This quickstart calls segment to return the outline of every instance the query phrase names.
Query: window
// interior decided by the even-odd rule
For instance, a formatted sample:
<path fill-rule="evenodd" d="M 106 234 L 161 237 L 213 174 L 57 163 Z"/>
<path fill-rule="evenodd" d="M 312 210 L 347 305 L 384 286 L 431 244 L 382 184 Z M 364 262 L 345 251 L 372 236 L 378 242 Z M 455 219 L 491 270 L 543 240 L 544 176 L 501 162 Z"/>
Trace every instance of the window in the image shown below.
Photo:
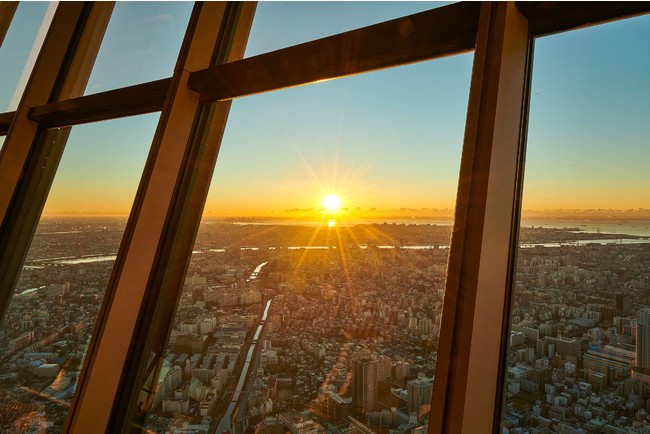
<path fill-rule="evenodd" d="M 266 425 L 277 426 L 292 414 L 308 411 L 301 419 L 313 427 L 348 426 L 351 422 L 396 429 L 416 414 L 415 426 L 425 426 L 428 420 L 438 338 L 468 88 L 471 56 L 464 55 L 240 99 L 233 102 L 205 209 L 165 353 L 160 355 L 140 394 L 139 406 L 148 410 L 145 427 L 152 432 L 164 432 L 176 425 L 208 425 L 212 431 L 236 430 L 267 416 Z M 407 105 L 417 110 L 403 111 Z"/>
<path fill-rule="evenodd" d="M 16 109 L 30 73 L 48 29 L 55 10 L 55 5 L 44 2 L 19 2 L 4 40 L 0 39 L 0 77 L 0 112 L 11 111 Z"/>
<path fill-rule="evenodd" d="M 192 7 L 192 2 L 117 2 L 115 6 L 85 93 L 90 94 L 169 77 L 172 73 L 189 18 Z"/>
<path fill-rule="evenodd" d="M 371 7 L 375 11 L 387 8 L 386 23 L 374 18 L 349 25 L 350 11 L 336 23 L 344 33 L 324 37 L 323 26 L 313 26 L 302 36 L 285 24 L 281 30 L 290 36 L 282 41 L 256 41 L 254 36 L 246 58 L 243 58 L 256 4 L 207 2 L 193 4 L 58 2 L 24 91 L 12 83 L 4 91 L 9 100 L 23 101 L 14 113 L 15 105 L 0 109 L 0 135 L 6 136 L 0 153 L 0 314 L 5 325 L 16 324 L 8 307 L 23 268 L 34 265 L 23 261 L 37 253 L 28 249 L 42 244 L 45 220 L 38 224 L 53 180 L 52 200 L 63 178 L 54 179 L 63 142 L 47 140 L 48 134 L 85 129 L 78 125 L 161 112 L 107 283 L 104 296 L 64 421 L 63 416 L 23 418 L 19 424 L 25 428 L 74 433 L 143 431 L 142 423 L 167 423 L 169 432 L 199 432 L 219 424 L 200 413 L 210 413 L 210 398 L 186 400 L 161 379 L 192 378 L 192 368 L 173 369 L 179 359 L 166 359 L 167 339 L 191 348 L 194 341 L 179 334 L 207 324 L 185 321 L 206 290 L 192 289 L 182 292 L 187 277 L 189 285 L 202 285 L 203 259 L 222 254 L 236 265 L 218 276 L 255 278 L 244 285 L 264 287 L 283 274 L 271 260 L 256 271 L 268 250 L 240 250 L 243 245 L 259 248 L 260 240 L 270 236 L 258 234 L 253 241 L 240 236 L 232 238 L 226 252 L 203 252 L 204 247 L 221 250 L 210 242 L 211 230 L 219 225 L 207 224 L 200 229 L 201 210 L 210 210 L 211 197 L 225 202 L 227 195 L 209 197 L 211 179 L 223 137 L 223 149 L 211 195 L 229 191 L 225 182 L 241 183 L 227 158 L 244 158 L 246 163 L 256 160 L 255 152 L 238 155 L 230 141 L 252 130 L 263 123 L 245 124 L 246 101 L 264 101 L 276 94 L 250 96 L 296 86 L 276 95 L 308 94 L 330 85 L 337 86 L 345 81 L 321 82 L 343 77 L 355 84 L 350 95 L 367 87 L 378 76 L 451 63 L 470 56 L 457 54 L 473 52 L 470 91 L 453 99 L 453 112 L 460 107 L 467 107 L 459 173 L 456 162 L 426 175 L 459 174 L 443 297 L 414 289 L 413 303 L 428 296 L 435 313 L 442 309 L 435 360 L 435 382 L 430 390 L 426 379 L 408 384 L 403 395 L 423 398 L 405 405 L 429 413 L 428 432 L 439 434 L 501 432 L 501 414 L 506 414 L 505 431 L 524 432 L 527 427 L 513 425 L 506 396 L 510 307 L 521 314 L 516 282 L 519 223 L 523 200 L 528 200 L 535 171 L 535 81 L 532 81 L 533 38 L 648 13 L 650 6 L 643 2 L 553 3 L 462 2 L 436 7 L 422 4 L 351 5 L 351 9 Z M 621 382 L 623 391 L 636 412 L 626 417 L 635 421 L 608 420 L 610 408 L 596 404 L 590 395 L 590 429 L 618 430 L 642 425 L 644 391 Z M 391 160 L 383 172 L 397 177 L 416 177 L 428 147 L 407 152 L 407 148 L 390 142 L 386 156 Z M 335 269 L 338 260 L 318 262 L 322 254 L 337 253 L 337 249 L 305 250 L 304 264 L 323 282 L 341 274 Z M 288 408 L 264 429 L 286 430 L 298 423 L 302 427 L 334 430 L 323 419 L 307 419 Z M 324 411 L 312 383 L 321 385 L 326 372 L 308 374 L 302 383 L 290 376 L 291 387 L 300 385 L 309 395 L 296 398 L 296 410 L 309 407 Z M 369 391 L 374 385 L 375 361 L 359 359 L 349 369 L 356 372 L 356 390 Z M 0 31 L 8 42 L 22 5 L 0 3 Z M 418 256 L 440 253 L 440 250 L 395 249 L 393 269 L 411 267 L 406 258 L 430 264 Z M 420 89 L 428 84 L 413 77 L 400 89 L 392 84 L 380 84 L 376 95 L 387 94 L 397 102 L 410 88 Z M 431 104 L 394 103 L 399 115 L 415 119 L 442 100 L 447 88 Z M 288 125 L 288 132 L 310 137 L 304 119 L 309 115 L 308 104 L 292 100 L 297 125 Z M 168 397 L 166 420 L 145 417 L 158 392 Z M 3 409 L 12 409 L 1 415 L 4 430 L 15 421 L 14 413 L 30 414 L 36 408 L 20 407 L 3 400 Z M 329 357 L 327 342 L 300 342 L 301 347 L 314 347 L 304 364 Z M 230 422 L 236 434 L 257 427 L 258 420 L 243 419 L 234 405 Z M 279 151 L 266 156 L 272 168 L 260 166 L 255 172 L 277 175 L 285 157 Z M 634 91 L 625 95 L 625 101 L 648 102 L 641 97 L 647 86 L 643 78 L 632 82 Z M 271 407 L 248 393 L 250 384 L 236 390 L 263 415 Z M 120 29 L 119 16 L 137 36 L 150 23 L 158 36 L 148 41 Z M 644 302 L 631 306 L 637 325 L 620 333 L 623 336 L 643 327 Z M 375 317 L 371 298 L 359 299 L 359 321 Z M 390 410 L 375 412 L 367 421 L 379 425 L 394 418 Z M 432 315 L 416 316 L 404 328 L 424 329 Z M 290 320 L 308 327 L 308 313 L 299 319 L 300 307 L 289 306 Z M 326 234 L 343 233 L 343 225 L 323 226 L 325 237 L 313 240 L 329 245 Z M 363 109 L 346 114 L 358 126 L 377 119 L 366 119 Z M 522 187 L 526 138 L 530 137 L 526 190 Z M 18 77 L 24 68 L 2 63 L 1 73 Z M 266 364 L 272 352 L 262 328 L 255 349 L 266 345 Z M 273 300 L 267 313 L 267 328 L 278 324 Z M 351 430 L 367 431 L 363 420 L 345 419 Z M 318 297 L 336 297 L 336 288 L 320 285 Z M 646 174 L 637 170 L 637 159 L 620 179 Z M 359 249 L 359 256 L 375 253 L 382 257 L 391 249 Z M 391 141 L 390 121 L 380 122 L 385 132 L 378 140 Z M 47 388 L 46 380 L 20 392 L 22 395 Z M 636 50 L 630 55 L 643 61 L 642 44 L 629 44 Z M 641 111 L 621 117 L 624 125 L 634 122 Z M 61 407 L 61 403 L 39 401 L 34 405 L 48 408 Z M 282 114 L 273 103 L 266 113 L 271 119 Z M 403 284 L 399 273 L 390 275 L 387 284 Z M 258 5 L 259 12 L 292 5 Z M 397 181 L 381 184 L 389 197 Z M 594 343 L 602 337 L 597 330 L 584 338 Z M 91 185 L 86 174 L 78 184 L 80 191 Z M 639 26 L 642 33 L 648 26 L 643 21 L 622 21 Z M 181 417 L 187 404 L 196 419 Z M 552 429 L 575 429 L 551 420 Z M 336 207 L 336 198 L 326 200 L 331 215 Z M 0 382 L 3 387 L 15 380 L 9 373 Z M 252 351 L 249 366 L 262 362 Z M 617 39 L 612 34 L 603 37 L 605 46 Z M 548 392 L 553 400 L 563 392 L 557 388 Z M 273 252 L 290 260 L 289 249 Z M 319 313 L 335 305 L 318 303 Z M 161 68 L 146 69 L 158 58 Z M 324 409 L 339 415 L 337 404 Z M 603 179 L 603 171 L 591 178 L 595 183 Z M 377 101 L 372 111 L 392 101 Z M 644 259 L 629 262 L 643 269 Z M 26 35 L 16 39 L 30 48 Z M 420 413 L 403 421 L 406 428 Z M 118 152 L 120 156 L 138 152 L 130 149 Z M 624 311 L 627 303 L 623 294 L 619 304 Z M 356 158 L 378 158 L 373 152 Z M 321 115 L 321 121 L 334 117 L 333 113 Z M 390 8 L 404 8 L 405 17 Z M 117 137 L 112 128 L 102 135 Z M 540 417 L 549 418 L 541 404 Z M 432 364 L 425 355 L 420 365 Z M 327 3 L 309 7 L 328 9 Z M 303 6 L 296 5 L 282 19 Z M 400 200 L 408 196 L 400 192 L 394 195 Z M 293 284 L 303 277 L 290 275 Z M 38 321 L 46 321 L 42 308 Z M 594 370 L 591 381 L 601 378 Z M 62 272 L 71 264 L 54 268 Z M 416 101 L 427 92 L 416 92 Z M 339 197 L 345 208 L 348 197 Z M 438 128 L 444 132 L 452 121 Z M 270 200 L 286 198 L 269 194 Z M 455 70 L 444 72 L 453 79 Z"/>
<path fill-rule="evenodd" d="M 606 430 L 642 429 L 648 425 L 641 403 L 646 397 L 645 357 L 646 289 L 648 284 L 650 180 L 646 166 L 650 156 L 648 141 L 650 131 L 645 120 L 650 113 L 649 64 L 631 47 L 648 34 L 650 19 L 639 18 L 536 39 L 520 240 L 513 296 L 505 388 L 506 402 L 502 420 L 504 431 L 547 429 L 555 425 L 571 431 L 596 426 Z"/>
<path fill-rule="evenodd" d="M 15 409 L 2 414 L 2 431 L 28 432 L 41 428 L 50 433 L 61 432 L 88 345 L 97 319 L 114 262 L 157 119 L 158 115 L 145 115 L 140 117 L 76 126 L 69 131 L 53 130 L 47 137 L 59 142 L 68 140 L 44 209 L 21 271 L 0 331 L 0 346 L 4 349 L 0 367 L 3 374 L 0 390 L 3 407 Z"/>

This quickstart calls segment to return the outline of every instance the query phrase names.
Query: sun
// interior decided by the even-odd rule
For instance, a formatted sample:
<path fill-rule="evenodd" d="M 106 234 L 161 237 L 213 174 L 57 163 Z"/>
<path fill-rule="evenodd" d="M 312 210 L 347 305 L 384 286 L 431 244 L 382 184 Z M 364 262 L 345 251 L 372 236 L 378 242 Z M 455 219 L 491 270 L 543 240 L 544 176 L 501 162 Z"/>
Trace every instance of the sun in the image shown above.
<path fill-rule="evenodd" d="M 323 199 L 323 205 L 327 211 L 334 212 L 338 210 L 341 206 L 341 202 L 338 196 L 333 194 L 327 194 Z"/>

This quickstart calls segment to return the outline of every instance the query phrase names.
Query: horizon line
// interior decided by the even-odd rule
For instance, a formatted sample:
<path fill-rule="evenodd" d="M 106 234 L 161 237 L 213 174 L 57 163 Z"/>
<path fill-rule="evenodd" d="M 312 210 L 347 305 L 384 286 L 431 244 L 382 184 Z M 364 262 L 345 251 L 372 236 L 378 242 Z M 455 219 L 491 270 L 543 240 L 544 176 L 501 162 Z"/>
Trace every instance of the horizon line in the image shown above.
<path fill-rule="evenodd" d="M 214 214 L 210 212 L 203 212 L 201 219 L 211 219 L 231 221 L 248 220 L 279 221 L 316 221 L 332 219 L 343 220 L 432 220 L 452 220 L 456 217 L 453 209 L 409 209 L 403 208 L 402 211 L 394 210 L 387 210 L 383 213 L 376 211 L 369 213 L 361 213 L 357 216 L 329 214 L 324 213 L 294 214 L 289 213 L 281 215 L 255 214 Z M 586 209 L 562 209 L 522 210 L 521 220 L 528 220 L 541 218 L 575 220 L 614 220 L 618 219 L 627 220 L 650 220 L 650 209 L 646 208 L 628 209 Z M 113 212 L 85 212 L 73 211 L 69 212 L 52 213 L 44 212 L 40 218 L 67 218 L 71 217 L 100 218 L 128 218 L 131 213 Z"/>

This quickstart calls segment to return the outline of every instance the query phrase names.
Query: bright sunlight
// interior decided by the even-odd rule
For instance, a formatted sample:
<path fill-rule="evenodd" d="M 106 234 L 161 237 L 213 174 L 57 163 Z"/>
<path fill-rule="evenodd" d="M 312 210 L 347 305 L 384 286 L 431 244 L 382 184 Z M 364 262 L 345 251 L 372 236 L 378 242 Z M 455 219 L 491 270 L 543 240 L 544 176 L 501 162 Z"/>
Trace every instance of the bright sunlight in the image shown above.
<path fill-rule="evenodd" d="M 340 208 L 341 204 L 341 202 L 337 195 L 332 194 L 328 194 L 324 197 L 323 201 L 323 205 L 327 211 L 333 212 L 337 211 Z"/>

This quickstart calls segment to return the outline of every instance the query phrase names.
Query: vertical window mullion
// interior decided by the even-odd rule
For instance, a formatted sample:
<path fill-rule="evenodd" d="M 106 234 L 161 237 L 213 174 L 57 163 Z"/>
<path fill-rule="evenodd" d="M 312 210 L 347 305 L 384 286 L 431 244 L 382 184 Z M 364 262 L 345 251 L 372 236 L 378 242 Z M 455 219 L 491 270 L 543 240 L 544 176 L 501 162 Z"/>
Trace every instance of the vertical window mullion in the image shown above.
<path fill-rule="evenodd" d="M 2 224 L 0 228 L 0 272 L 3 278 L 0 284 L 0 318 L 4 315 L 50 187 L 67 137 L 67 130 L 47 131 L 28 118 L 28 112 L 33 107 L 55 101 L 79 96 L 79 84 L 87 81 L 90 68 L 86 65 L 93 62 L 102 34 L 96 30 L 107 23 L 112 7 L 112 3 L 61 3 L 58 7 L 18 109 L 15 113 L 0 158 L 0 220 Z M 84 55 L 75 57 L 78 47 L 88 47 Z M 93 25 L 92 35 L 85 31 L 90 20 Z"/>
<path fill-rule="evenodd" d="M 108 432 L 129 432 L 135 409 L 132 404 L 139 395 L 143 371 L 149 364 L 150 337 L 166 333 L 168 324 L 155 322 L 161 303 L 169 302 L 169 298 L 160 295 L 162 281 L 182 267 L 173 260 L 190 256 L 192 243 L 182 242 L 178 252 L 179 237 L 188 235 L 185 230 L 195 220 L 198 227 L 202 206 L 192 206 L 206 194 L 186 186 L 187 180 L 205 173 L 206 161 L 192 159 L 196 142 L 209 142 L 209 147 L 217 150 L 227 114 L 227 107 L 221 103 L 215 104 L 216 110 L 209 110 L 197 94 L 186 86 L 191 72 L 211 66 L 210 54 L 222 40 L 220 30 L 225 24 L 227 10 L 234 5 L 221 2 L 198 3 L 195 7 L 164 106 L 152 147 L 107 292 L 106 300 L 77 387 L 78 393 L 65 429 L 69 433 Z M 241 7 L 244 11 L 235 22 L 235 38 L 216 48 L 218 52 L 231 52 L 225 59 L 232 60 L 242 56 L 255 5 L 245 2 Z M 186 227 L 178 221 L 184 219 L 189 222 Z M 211 167 L 205 184 L 209 184 Z"/>
<path fill-rule="evenodd" d="M 16 10 L 18 6 L 18 2 L 5 1 L 0 3 L 0 48 L 2 45 L 6 34 L 14 16 Z"/>
<path fill-rule="evenodd" d="M 483 3 L 475 53 L 459 185 L 455 223 L 452 238 L 436 371 L 436 385 L 434 389 L 430 433 L 486 433 L 493 432 L 501 385 L 499 378 L 510 282 L 516 239 L 517 224 L 515 218 L 519 205 L 523 144 L 521 133 L 526 106 L 526 78 L 530 67 L 528 23 L 512 3 Z"/>

